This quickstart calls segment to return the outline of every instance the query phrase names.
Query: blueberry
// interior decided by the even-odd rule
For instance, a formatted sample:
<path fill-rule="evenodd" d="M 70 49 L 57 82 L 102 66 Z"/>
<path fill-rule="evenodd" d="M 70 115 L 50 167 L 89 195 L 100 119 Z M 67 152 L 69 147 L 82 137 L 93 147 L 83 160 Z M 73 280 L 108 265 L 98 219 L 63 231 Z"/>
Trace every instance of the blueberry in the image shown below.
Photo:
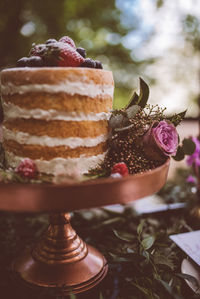
<path fill-rule="evenodd" d="M 39 67 L 44 66 L 43 61 L 43 59 L 39 56 L 31 56 L 30 58 L 29 56 L 28 65 L 28 66 L 33 67 Z"/>
<path fill-rule="evenodd" d="M 18 67 L 24 67 L 28 66 L 29 57 L 28 59 L 28 57 L 24 57 L 20 59 L 16 62 L 18 63 L 15 65 Z"/>
<path fill-rule="evenodd" d="M 79 46 L 76 50 L 84 59 L 86 56 L 86 50 L 84 48 L 80 47 Z"/>
<path fill-rule="evenodd" d="M 84 59 L 86 60 L 81 64 L 81 67 L 94 68 L 96 67 L 96 64 L 94 60 L 89 58 Z"/>
<path fill-rule="evenodd" d="M 58 41 L 55 39 L 49 39 L 45 42 L 47 43 L 45 44 L 54 43 Z"/>
<path fill-rule="evenodd" d="M 96 63 L 96 67 L 95 68 L 99 69 L 103 69 L 102 63 L 100 61 L 96 60 L 95 63 Z"/>

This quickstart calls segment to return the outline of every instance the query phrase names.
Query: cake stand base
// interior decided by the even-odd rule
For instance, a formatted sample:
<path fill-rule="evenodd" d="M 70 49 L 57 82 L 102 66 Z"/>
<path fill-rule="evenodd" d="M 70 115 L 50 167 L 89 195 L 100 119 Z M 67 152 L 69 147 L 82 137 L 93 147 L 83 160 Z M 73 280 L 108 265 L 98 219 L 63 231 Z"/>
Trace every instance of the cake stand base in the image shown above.
<path fill-rule="evenodd" d="M 70 224 L 70 214 L 58 213 L 50 215 L 50 225 L 47 231 L 36 244 L 32 250 L 27 250 L 13 262 L 12 267 L 16 277 L 21 279 L 29 285 L 42 288 L 49 288 L 57 294 L 62 294 L 79 293 L 88 290 L 98 284 L 106 275 L 108 268 L 107 263 L 103 255 L 94 248 L 83 242 L 72 228 Z"/>

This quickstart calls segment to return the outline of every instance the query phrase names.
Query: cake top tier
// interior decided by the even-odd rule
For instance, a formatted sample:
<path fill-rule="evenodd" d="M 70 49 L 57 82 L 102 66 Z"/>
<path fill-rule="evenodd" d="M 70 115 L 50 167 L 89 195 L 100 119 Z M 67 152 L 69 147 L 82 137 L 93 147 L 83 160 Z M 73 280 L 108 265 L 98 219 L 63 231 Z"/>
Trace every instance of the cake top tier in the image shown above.
<path fill-rule="evenodd" d="M 30 68 L 27 67 L 23 68 L 14 68 L 6 69 L 1 72 L 1 85 L 13 84 L 18 86 L 22 85 L 37 84 L 56 84 L 66 82 L 78 82 L 95 84 L 102 85 L 108 85 L 113 86 L 114 84 L 112 73 L 111 71 L 92 69 L 93 68 L 71 67 L 44 67 L 40 68 L 38 67 Z"/>
<path fill-rule="evenodd" d="M 33 44 L 27 58 L 26 56 L 22 58 L 17 61 L 17 67 L 48 67 L 46 66 L 53 67 L 81 67 L 101 69 L 103 68 L 101 61 L 90 59 L 92 58 L 86 58 L 86 49 L 79 47 L 77 48 L 73 40 L 68 36 L 63 36 L 60 40 L 51 39 L 47 40 L 44 44 Z"/>

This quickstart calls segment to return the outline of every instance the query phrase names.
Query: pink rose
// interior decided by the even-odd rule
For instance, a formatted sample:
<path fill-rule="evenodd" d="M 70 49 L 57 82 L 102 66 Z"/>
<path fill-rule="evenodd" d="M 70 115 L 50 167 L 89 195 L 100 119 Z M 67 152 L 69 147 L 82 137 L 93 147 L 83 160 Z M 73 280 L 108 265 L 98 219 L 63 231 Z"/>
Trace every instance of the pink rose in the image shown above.
<path fill-rule="evenodd" d="M 177 150 L 178 144 L 178 134 L 174 125 L 170 122 L 164 120 L 159 122 L 154 122 L 150 128 L 145 134 L 143 137 L 143 141 L 145 153 L 152 159 L 155 160 L 162 160 L 162 159 L 172 155 L 175 155 Z"/>

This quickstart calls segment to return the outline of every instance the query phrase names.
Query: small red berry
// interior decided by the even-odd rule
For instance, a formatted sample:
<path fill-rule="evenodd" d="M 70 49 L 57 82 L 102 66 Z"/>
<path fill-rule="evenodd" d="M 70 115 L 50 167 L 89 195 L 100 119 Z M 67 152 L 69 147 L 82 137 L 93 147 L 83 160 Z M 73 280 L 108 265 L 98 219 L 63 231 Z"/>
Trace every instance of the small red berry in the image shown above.
<path fill-rule="evenodd" d="M 62 36 L 64 37 L 60 38 L 59 42 L 67 43 L 68 44 L 72 47 L 76 49 L 76 47 L 74 41 L 68 36 Z"/>
<path fill-rule="evenodd" d="M 31 159 L 27 158 L 26 158 L 22 160 L 18 166 L 15 171 L 21 176 L 25 178 L 27 178 L 31 179 L 35 178 L 37 173 L 37 169 L 35 164 Z"/>
<path fill-rule="evenodd" d="M 122 163 L 118 163 L 114 165 L 111 171 L 111 174 L 117 173 L 121 175 L 121 176 L 125 176 L 129 174 L 129 172 L 128 168 L 124 162 L 120 162 Z"/>

